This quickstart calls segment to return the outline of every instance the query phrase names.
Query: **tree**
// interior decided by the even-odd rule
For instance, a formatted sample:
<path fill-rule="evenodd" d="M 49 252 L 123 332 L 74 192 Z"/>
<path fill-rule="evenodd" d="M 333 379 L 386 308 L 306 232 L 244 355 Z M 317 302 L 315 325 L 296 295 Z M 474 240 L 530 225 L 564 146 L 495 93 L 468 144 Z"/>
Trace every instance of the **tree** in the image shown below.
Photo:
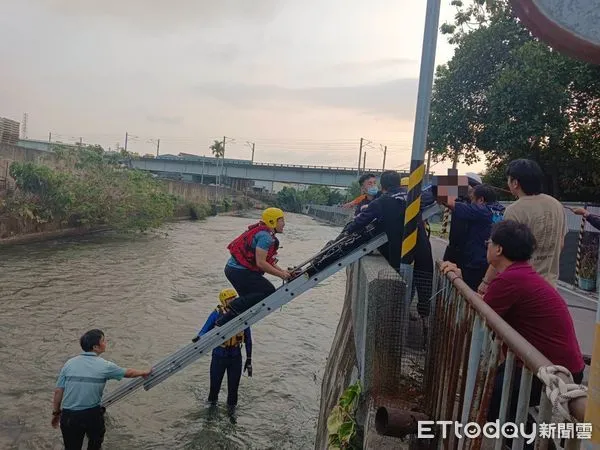
<path fill-rule="evenodd" d="M 530 39 L 529 34 L 509 16 L 503 14 L 497 16 L 491 24 L 485 25 L 462 37 L 453 57 L 447 64 L 437 68 L 435 82 L 432 94 L 431 111 L 429 126 L 428 145 L 432 150 L 432 159 L 436 162 L 443 160 L 453 160 L 458 154 L 467 165 L 479 161 L 479 150 L 477 146 L 477 137 L 488 106 L 487 92 L 490 86 L 510 61 L 514 50 Z"/>
<path fill-rule="evenodd" d="M 493 9 L 477 0 L 478 6 L 486 10 L 486 17 L 479 16 L 471 10 L 467 15 L 471 18 L 475 15 L 478 28 L 467 32 L 456 30 L 467 22 L 466 16 L 457 14 L 455 29 L 448 30 L 457 46 L 452 60 L 438 68 L 433 92 L 428 143 L 433 150 L 433 161 L 453 159 L 458 153 L 467 164 L 477 161 L 481 152 L 485 155 L 491 173 L 503 174 L 507 163 L 512 159 L 526 157 L 536 160 L 542 167 L 546 175 L 545 191 L 562 199 L 583 200 L 600 195 L 600 136 L 600 69 L 557 53 L 531 35 L 510 13 L 504 2 L 496 2 Z"/>
<path fill-rule="evenodd" d="M 286 211 L 298 213 L 302 212 L 303 205 L 302 200 L 297 190 L 286 186 L 281 190 L 277 193 L 276 202 L 277 206 L 282 209 Z"/>
<path fill-rule="evenodd" d="M 348 187 L 347 194 L 345 200 L 350 201 L 357 197 L 361 194 L 361 188 L 358 182 L 359 181 L 355 181 Z"/>
<path fill-rule="evenodd" d="M 224 146 L 222 141 L 214 140 L 214 143 L 209 147 L 211 151 L 216 158 L 222 158 L 224 155 Z"/>

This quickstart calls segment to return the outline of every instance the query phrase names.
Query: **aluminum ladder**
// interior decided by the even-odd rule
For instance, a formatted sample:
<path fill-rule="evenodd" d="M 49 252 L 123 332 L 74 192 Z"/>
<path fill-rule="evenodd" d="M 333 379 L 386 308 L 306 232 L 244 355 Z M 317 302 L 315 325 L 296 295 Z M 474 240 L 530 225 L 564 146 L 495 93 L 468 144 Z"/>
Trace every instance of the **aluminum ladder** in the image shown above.
<path fill-rule="evenodd" d="M 151 374 L 145 378 L 140 377 L 130 380 L 103 397 L 102 406 L 107 407 L 128 396 L 142 387 L 147 391 L 180 371 L 248 327 L 258 322 L 276 310 L 329 277 L 368 254 L 388 241 L 385 233 L 376 233 L 376 224 L 371 223 L 362 232 L 340 237 L 336 240 L 329 243 L 315 256 L 294 268 L 296 277 L 283 285 L 270 295 L 257 304 L 220 327 L 216 327 L 201 337 L 199 341 L 189 344 L 168 356 L 153 366 Z M 424 220 L 440 211 L 436 204 L 421 213 Z M 349 248 L 353 249 L 344 253 Z"/>

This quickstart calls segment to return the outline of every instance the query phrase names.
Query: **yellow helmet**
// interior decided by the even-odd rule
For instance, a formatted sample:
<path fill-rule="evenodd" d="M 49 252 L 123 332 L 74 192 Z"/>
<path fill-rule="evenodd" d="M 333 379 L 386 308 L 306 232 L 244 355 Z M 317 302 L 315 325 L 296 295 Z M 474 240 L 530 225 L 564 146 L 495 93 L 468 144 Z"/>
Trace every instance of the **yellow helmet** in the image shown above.
<path fill-rule="evenodd" d="M 220 303 L 224 306 L 226 306 L 228 301 L 234 298 L 238 295 L 235 289 L 230 288 L 226 288 L 221 291 L 219 295 L 219 299 Z"/>
<path fill-rule="evenodd" d="M 409 177 L 405 177 L 401 178 L 401 186 L 408 186 L 409 184 Z"/>
<path fill-rule="evenodd" d="M 262 216 L 262 220 L 268 228 L 275 229 L 277 222 L 279 218 L 284 218 L 284 214 L 282 210 L 278 208 L 271 207 L 264 210 Z"/>

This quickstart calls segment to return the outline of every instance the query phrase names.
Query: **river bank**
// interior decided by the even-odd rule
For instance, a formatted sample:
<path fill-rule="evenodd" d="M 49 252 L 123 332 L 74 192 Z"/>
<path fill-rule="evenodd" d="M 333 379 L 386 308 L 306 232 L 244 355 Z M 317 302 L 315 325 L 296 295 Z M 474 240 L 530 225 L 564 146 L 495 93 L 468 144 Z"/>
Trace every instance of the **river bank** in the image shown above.
<path fill-rule="evenodd" d="M 52 164 L 48 163 L 48 158 L 31 161 L 13 161 L 7 166 L 9 178 L 0 194 L 0 246 L 37 242 L 41 240 L 88 234 L 106 230 L 127 231 L 144 231 L 159 227 L 164 223 L 185 218 L 202 219 L 224 212 L 252 207 L 254 202 L 242 194 L 226 187 L 211 186 L 172 180 L 158 179 L 148 173 L 129 169 L 111 155 L 107 155 L 101 148 L 63 148 L 57 147 L 52 154 Z"/>

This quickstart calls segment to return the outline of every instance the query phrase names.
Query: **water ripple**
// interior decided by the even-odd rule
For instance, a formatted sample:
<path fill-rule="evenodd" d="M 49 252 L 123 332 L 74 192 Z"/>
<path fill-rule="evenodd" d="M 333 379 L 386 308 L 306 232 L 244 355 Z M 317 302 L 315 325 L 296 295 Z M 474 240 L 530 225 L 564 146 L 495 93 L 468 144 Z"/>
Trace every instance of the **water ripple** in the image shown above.
<path fill-rule="evenodd" d="M 52 391 L 60 368 L 68 358 L 80 352 L 77 339 L 86 329 L 100 327 L 107 333 L 108 350 L 104 357 L 126 367 L 143 367 L 150 365 L 188 342 L 202 325 L 216 304 L 218 292 L 229 285 L 222 270 L 228 258 L 226 245 L 259 216 L 254 212 L 251 217 L 217 217 L 201 222 L 182 222 L 165 226 L 166 236 L 157 233 L 126 235 L 108 233 L 10 248 L 0 250 L 0 405 L 0 449 L 62 449 L 60 433 L 49 426 Z M 340 272 L 253 327 L 253 377 L 242 376 L 236 421 L 231 421 L 223 407 L 226 396 L 226 379 L 220 395 L 220 406 L 214 410 L 205 406 L 209 386 L 209 358 L 204 358 L 150 391 L 142 391 L 107 410 L 106 449 L 304 449 L 313 447 L 319 403 L 321 376 L 337 324 L 345 290 L 345 273 Z M 290 214 L 281 241 L 280 259 L 283 267 L 305 260 L 339 232 L 339 228 L 324 226 L 307 217 Z M 119 386 L 117 382 L 108 382 L 107 391 Z M 282 282 L 271 278 L 276 287 Z"/>

